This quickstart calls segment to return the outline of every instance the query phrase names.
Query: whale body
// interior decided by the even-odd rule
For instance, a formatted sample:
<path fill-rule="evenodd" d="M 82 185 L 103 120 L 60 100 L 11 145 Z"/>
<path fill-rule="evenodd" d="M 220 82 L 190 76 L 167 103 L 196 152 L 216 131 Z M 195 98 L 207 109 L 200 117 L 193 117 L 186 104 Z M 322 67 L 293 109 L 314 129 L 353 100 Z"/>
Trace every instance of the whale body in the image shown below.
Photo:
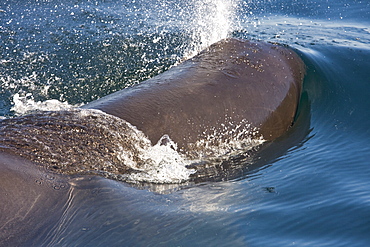
<path fill-rule="evenodd" d="M 157 152 L 148 150 L 155 144 L 169 146 L 182 155 L 174 158 L 174 162 L 180 158 L 191 167 L 197 170 L 200 166 L 193 165 L 212 159 L 224 159 L 250 150 L 266 141 L 272 141 L 286 133 L 293 124 L 301 94 L 305 68 L 304 64 L 300 58 L 293 50 L 277 44 L 235 39 L 225 39 L 214 44 L 195 56 L 159 75 L 130 88 L 127 88 L 92 102 L 79 109 L 55 112 L 40 113 L 2 120 L 0 126 L 0 151 L 9 152 L 40 164 L 53 172 L 64 174 L 95 174 L 113 177 L 133 173 L 142 173 L 144 167 L 154 167 L 151 161 L 156 158 L 145 153 Z"/>
<path fill-rule="evenodd" d="M 196 56 L 155 77 L 130 88 L 124 89 L 83 106 L 82 111 L 71 111 L 67 113 L 42 113 L 0 121 L 0 213 L 0 245 L 23 245 L 53 241 L 53 231 L 58 231 L 58 225 L 66 221 L 65 214 L 70 208 L 71 202 L 78 200 L 77 192 L 80 181 L 89 182 L 89 168 L 112 173 L 130 173 L 130 168 L 116 165 L 121 161 L 115 155 L 117 150 L 124 148 L 130 151 L 130 156 L 134 157 L 138 149 L 155 143 L 173 141 L 181 153 L 189 158 L 198 157 L 201 150 L 210 146 L 217 149 L 218 145 L 223 142 L 242 141 L 249 138 L 269 141 L 273 141 L 288 131 L 294 122 L 302 89 L 305 67 L 299 56 L 289 48 L 276 44 L 235 39 L 226 39 L 213 44 Z M 100 110 L 106 114 L 100 119 L 97 113 L 85 114 L 84 109 Z M 133 136 L 140 137 L 147 136 L 150 141 L 136 140 Z M 114 138 L 119 135 L 122 142 L 119 146 Z M 88 198 L 90 186 L 82 193 Z M 99 168 L 100 161 L 106 161 L 107 165 Z M 92 187 L 99 186 L 98 182 L 91 183 Z"/>
<path fill-rule="evenodd" d="M 245 138 L 244 130 L 251 130 L 247 134 L 261 136 L 264 140 L 271 141 L 284 134 L 293 123 L 301 93 L 305 69 L 304 64 L 298 55 L 290 49 L 281 45 L 229 38 L 215 43 L 196 56 L 165 72 L 136 86 L 122 90 L 87 104 L 84 108 L 98 109 L 128 121 L 146 134 L 153 144 L 157 143 L 164 134 L 168 135 L 178 146 L 179 150 L 190 155 L 197 143 L 216 133 L 215 139 L 237 138 Z"/>

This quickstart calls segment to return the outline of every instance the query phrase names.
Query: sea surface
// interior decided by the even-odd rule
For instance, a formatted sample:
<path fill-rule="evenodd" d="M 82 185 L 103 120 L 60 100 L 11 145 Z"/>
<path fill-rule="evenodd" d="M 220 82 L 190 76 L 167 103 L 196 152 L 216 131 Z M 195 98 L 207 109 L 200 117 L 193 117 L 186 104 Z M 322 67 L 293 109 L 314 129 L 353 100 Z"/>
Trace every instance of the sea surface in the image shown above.
<path fill-rule="evenodd" d="M 140 188 L 121 182 L 97 177 L 81 182 L 59 224 L 24 245 L 47 246 L 361 246 L 370 246 L 370 2 L 366 0 L 182 0 L 63 0 L 2 0 L 0 4 L 0 118 L 8 118 L 42 110 L 55 110 L 77 107 L 116 91 L 139 83 L 166 70 L 222 38 L 231 37 L 276 42 L 290 46 L 298 52 L 308 66 L 298 119 L 291 131 L 274 143 L 285 150 L 257 165 L 243 176 L 231 180 L 215 182 L 204 182 L 181 188 L 165 184 Z"/>

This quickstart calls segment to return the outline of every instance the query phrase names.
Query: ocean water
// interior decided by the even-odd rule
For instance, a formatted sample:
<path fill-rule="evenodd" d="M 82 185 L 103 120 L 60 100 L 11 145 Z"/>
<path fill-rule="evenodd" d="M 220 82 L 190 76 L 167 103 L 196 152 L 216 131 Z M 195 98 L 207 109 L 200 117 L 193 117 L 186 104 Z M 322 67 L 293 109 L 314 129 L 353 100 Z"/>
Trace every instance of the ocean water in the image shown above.
<path fill-rule="evenodd" d="M 159 74 L 221 38 L 232 37 L 278 42 L 296 49 L 308 66 L 297 122 L 289 132 L 274 143 L 277 150 L 261 155 L 261 162 L 251 167 L 247 173 L 232 180 L 216 182 L 204 182 L 180 188 L 176 185 L 148 185 L 142 189 L 122 182 L 98 177 L 81 178 L 63 215 L 55 226 L 45 230 L 23 245 L 48 246 L 370 246 L 370 46 L 370 1 L 320 0 L 276 0 L 246 1 L 188 0 L 184 1 L 132 0 L 30 1 L 4 0 L 0 4 L 0 118 L 9 118 L 37 110 L 55 110 L 76 107 Z"/>

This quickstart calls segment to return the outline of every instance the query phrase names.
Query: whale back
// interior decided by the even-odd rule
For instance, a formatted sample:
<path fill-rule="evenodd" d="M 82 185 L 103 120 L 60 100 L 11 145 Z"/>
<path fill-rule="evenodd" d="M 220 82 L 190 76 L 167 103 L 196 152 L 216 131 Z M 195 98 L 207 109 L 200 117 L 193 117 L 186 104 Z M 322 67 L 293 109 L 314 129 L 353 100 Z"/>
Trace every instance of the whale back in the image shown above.
<path fill-rule="evenodd" d="M 226 39 L 213 44 L 196 56 L 176 66 L 161 74 L 133 87 L 122 90 L 86 105 L 85 108 L 98 109 L 123 119 L 135 126 L 146 134 L 153 144 L 166 134 L 178 145 L 180 151 L 188 153 L 197 147 L 197 143 L 205 139 L 211 142 L 224 141 L 249 137 L 272 140 L 282 135 L 289 129 L 293 122 L 300 96 L 305 69 L 302 61 L 298 55 L 289 48 L 276 44 L 235 39 Z"/>

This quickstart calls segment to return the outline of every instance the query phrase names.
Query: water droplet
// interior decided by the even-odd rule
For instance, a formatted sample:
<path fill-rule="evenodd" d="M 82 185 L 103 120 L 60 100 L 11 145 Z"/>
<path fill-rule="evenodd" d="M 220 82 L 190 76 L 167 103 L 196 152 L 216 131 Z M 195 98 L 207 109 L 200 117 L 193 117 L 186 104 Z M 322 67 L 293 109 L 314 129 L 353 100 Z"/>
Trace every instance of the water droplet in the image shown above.
<path fill-rule="evenodd" d="M 54 180 L 55 178 L 53 175 L 47 174 L 46 173 L 45 178 L 49 180 Z"/>

